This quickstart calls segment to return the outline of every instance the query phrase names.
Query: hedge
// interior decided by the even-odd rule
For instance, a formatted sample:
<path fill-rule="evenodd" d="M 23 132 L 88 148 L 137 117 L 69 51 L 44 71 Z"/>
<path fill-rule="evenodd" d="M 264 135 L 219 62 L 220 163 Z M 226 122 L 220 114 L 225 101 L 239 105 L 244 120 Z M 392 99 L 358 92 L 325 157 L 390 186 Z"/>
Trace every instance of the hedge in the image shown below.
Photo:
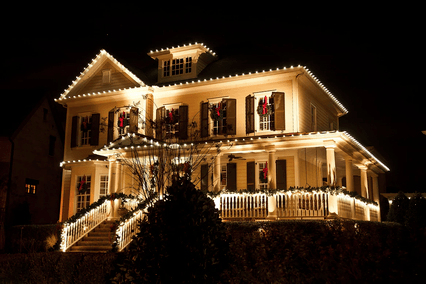
<path fill-rule="evenodd" d="M 395 223 L 384 223 L 361 221 L 295 221 L 257 222 L 225 222 L 230 249 L 229 257 L 230 263 L 221 278 L 221 283 L 372 283 L 396 283 L 400 282 L 419 283 L 425 279 L 426 252 L 425 237 L 414 243 L 407 228 Z M 26 254 L 0 254 L 0 283 L 108 283 L 118 269 L 116 262 L 124 253 L 95 254 L 49 252 Z"/>

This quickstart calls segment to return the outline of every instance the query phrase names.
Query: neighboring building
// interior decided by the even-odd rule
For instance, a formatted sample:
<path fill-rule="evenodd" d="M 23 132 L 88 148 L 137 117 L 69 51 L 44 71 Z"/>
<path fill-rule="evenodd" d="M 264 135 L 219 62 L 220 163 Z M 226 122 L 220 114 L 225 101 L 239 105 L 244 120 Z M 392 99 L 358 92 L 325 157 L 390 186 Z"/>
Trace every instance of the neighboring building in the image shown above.
<path fill-rule="evenodd" d="M 7 92 L 11 99 L 11 105 L 6 107 L 3 113 L 4 121 L 0 136 L 0 177 L 1 181 L 0 188 L 0 226 L 6 225 L 41 224 L 56 223 L 58 219 L 59 208 L 57 204 L 60 199 L 61 171 L 59 166 L 63 156 L 63 128 L 59 120 L 58 112 L 52 100 L 35 92 L 30 95 L 26 92 L 19 93 Z"/>
<path fill-rule="evenodd" d="M 125 150 L 118 144 L 130 134 L 162 141 L 170 138 L 177 139 L 178 143 L 198 143 L 209 144 L 222 141 L 224 146 L 222 152 L 214 161 L 213 170 L 206 178 L 208 159 L 195 175 L 203 176 L 199 187 L 215 191 L 223 189 L 287 188 L 291 186 L 314 187 L 330 184 L 346 186 L 347 190 L 356 192 L 379 203 L 379 176 L 389 169 L 348 133 L 339 131 L 339 118 L 348 112 L 345 108 L 316 78 L 306 67 L 296 66 L 279 67 L 272 70 L 245 70 L 259 63 L 268 66 L 271 62 L 250 62 L 250 57 L 243 58 L 239 52 L 237 58 L 244 59 L 243 63 L 228 57 L 222 59 L 203 44 L 196 43 L 174 48 L 169 48 L 148 52 L 149 56 L 158 63 L 154 71 L 145 69 L 141 74 L 124 66 L 103 49 L 56 101 L 68 108 L 66 121 L 60 220 L 64 221 L 103 195 L 115 192 L 128 192 L 129 177 L 123 174 L 114 154 Z M 164 124 L 161 131 L 151 125 L 151 121 Z M 83 184 L 89 189 L 82 194 L 78 189 Z M 193 141 L 194 128 L 199 138 Z"/>

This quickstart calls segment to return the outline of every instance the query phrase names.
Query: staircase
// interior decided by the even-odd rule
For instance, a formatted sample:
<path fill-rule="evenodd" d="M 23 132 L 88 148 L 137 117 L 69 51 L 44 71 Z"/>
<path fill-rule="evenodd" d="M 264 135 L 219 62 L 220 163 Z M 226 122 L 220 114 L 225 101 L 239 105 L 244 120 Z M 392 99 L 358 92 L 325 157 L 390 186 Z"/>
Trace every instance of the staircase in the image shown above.
<path fill-rule="evenodd" d="M 111 227 L 116 221 L 107 221 L 109 220 L 103 222 L 89 233 L 88 235 L 84 237 L 70 248 L 68 251 L 71 252 L 94 252 L 99 253 L 106 252 L 112 249 L 112 245 L 114 238 L 115 232 L 111 232 Z"/>

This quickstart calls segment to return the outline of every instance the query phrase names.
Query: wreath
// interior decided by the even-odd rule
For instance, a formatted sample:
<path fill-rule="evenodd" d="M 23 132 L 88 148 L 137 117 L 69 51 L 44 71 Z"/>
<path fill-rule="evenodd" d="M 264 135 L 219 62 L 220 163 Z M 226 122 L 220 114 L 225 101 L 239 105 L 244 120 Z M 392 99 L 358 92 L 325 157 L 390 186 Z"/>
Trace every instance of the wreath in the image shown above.
<path fill-rule="evenodd" d="M 86 176 L 83 176 L 83 177 L 80 182 L 80 183 L 77 184 L 77 190 L 78 194 L 83 194 L 90 193 L 90 188 L 87 183 L 86 180 Z"/>
<path fill-rule="evenodd" d="M 165 119 L 165 123 L 168 124 L 174 124 L 178 123 L 178 110 L 174 110 L 172 107 L 171 111 L 168 111 L 167 109 L 167 113 Z"/>
<path fill-rule="evenodd" d="M 128 124 L 128 119 L 125 112 L 123 111 L 120 115 L 117 122 L 117 126 L 120 128 L 125 128 Z"/>
<path fill-rule="evenodd" d="M 89 119 L 87 115 L 84 119 L 84 117 L 82 117 L 81 122 L 81 131 L 86 132 L 91 129 L 91 123 L 89 123 Z"/>
<path fill-rule="evenodd" d="M 223 111 L 224 111 L 221 105 L 221 103 L 216 104 L 218 105 L 212 104 L 210 106 L 210 115 L 212 119 L 212 120 L 217 121 L 223 120 Z"/>
<path fill-rule="evenodd" d="M 272 114 L 273 114 L 273 112 L 272 105 L 267 103 L 267 97 L 265 96 L 264 100 L 259 102 L 259 105 L 257 109 L 257 112 L 259 116 L 264 117 L 268 116 Z"/>

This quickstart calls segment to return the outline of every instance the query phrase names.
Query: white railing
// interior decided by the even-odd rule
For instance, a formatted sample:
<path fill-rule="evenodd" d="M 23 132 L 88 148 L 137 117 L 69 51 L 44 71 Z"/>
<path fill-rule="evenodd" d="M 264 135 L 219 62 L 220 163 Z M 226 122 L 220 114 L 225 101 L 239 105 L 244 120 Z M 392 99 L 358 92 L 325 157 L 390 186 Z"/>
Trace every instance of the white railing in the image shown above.
<path fill-rule="evenodd" d="M 233 194 L 224 194 L 219 197 L 220 210 L 223 218 L 266 218 L 268 213 L 267 196 L 264 194 L 256 194 L 252 195 L 242 194 Z"/>
<path fill-rule="evenodd" d="M 65 222 L 65 223 L 62 229 L 61 238 L 60 250 L 64 252 L 74 244 L 86 235 L 97 226 L 107 219 L 111 212 L 111 203 L 109 200 L 105 200 L 102 204 L 92 209 L 78 219 L 73 222 Z"/>
<path fill-rule="evenodd" d="M 360 220 L 379 221 L 380 210 L 378 206 L 373 204 L 368 204 L 364 201 L 345 193 L 340 190 L 330 189 L 309 191 L 301 189 L 294 189 L 296 190 L 279 191 L 269 195 L 265 193 L 236 193 L 222 192 L 213 198 L 216 208 L 220 211 L 222 219 L 274 219 L 287 218 L 291 219 L 308 218 L 332 218 L 336 217 L 349 219 Z"/>
<path fill-rule="evenodd" d="M 116 235 L 117 251 L 121 251 L 132 241 L 132 237 L 138 233 L 138 222 L 142 219 L 144 214 L 144 210 L 141 209 L 134 212 L 132 217 L 126 220 L 121 222 L 116 231 Z"/>
<path fill-rule="evenodd" d="M 275 195 L 270 198 L 275 199 L 276 205 L 276 214 L 278 218 L 291 218 L 314 217 L 324 217 L 328 215 L 328 193 L 299 193 L 293 194 L 290 192 L 286 193 L 280 193 Z"/>

